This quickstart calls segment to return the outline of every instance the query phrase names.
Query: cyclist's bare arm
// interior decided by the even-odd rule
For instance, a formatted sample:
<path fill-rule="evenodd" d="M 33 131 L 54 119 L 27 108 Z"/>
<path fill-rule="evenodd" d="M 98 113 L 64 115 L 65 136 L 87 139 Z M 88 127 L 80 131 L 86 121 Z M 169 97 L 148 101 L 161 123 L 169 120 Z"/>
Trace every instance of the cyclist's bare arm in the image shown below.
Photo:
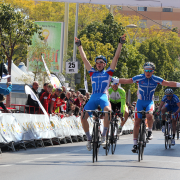
<path fill-rule="evenodd" d="M 132 79 L 128 79 L 120 78 L 119 81 L 119 83 L 124 84 L 132 84 L 133 82 L 133 80 Z"/>
<path fill-rule="evenodd" d="M 177 82 L 171 81 L 165 81 L 165 79 L 162 83 L 163 86 L 176 87 L 177 87 Z"/>
<path fill-rule="evenodd" d="M 158 111 L 161 111 L 161 109 L 165 103 L 166 102 L 161 101 L 161 102 L 158 108 Z"/>
<path fill-rule="evenodd" d="M 180 102 L 178 102 L 177 105 L 179 107 L 177 111 L 175 112 L 178 113 L 180 112 Z"/>
<path fill-rule="evenodd" d="M 88 72 L 92 67 L 88 60 L 87 59 L 86 55 L 83 49 L 82 45 L 78 47 L 81 57 L 84 63 L 87 70 Z M 76 36 L 75 38 L 75 42 L 77 42 L 79 40 Z"/>
<path fill-rule="evenodd" d="M 116 51 L 115 55 L 110 66 L 110 68 L 114 70 L 116 68 L 117 62 L 121 52 L 122 46 L 122 44 L 120 43 L 118 43 L 118 47 Z M 125 41 L 125 34 L 121 37 L 123 41 L 124 39 Z"/>

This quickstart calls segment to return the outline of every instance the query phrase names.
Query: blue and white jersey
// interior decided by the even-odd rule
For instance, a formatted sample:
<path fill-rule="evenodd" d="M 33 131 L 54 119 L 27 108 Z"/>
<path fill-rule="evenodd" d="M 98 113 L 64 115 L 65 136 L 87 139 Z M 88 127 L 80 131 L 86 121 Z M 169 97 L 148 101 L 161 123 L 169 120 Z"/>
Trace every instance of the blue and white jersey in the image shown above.
<path fill-rule="evenodd" d="M 90 75 L 91 79 L 92 87 L 92 94 L 101 93 L 109 94 L 108 93 L 108 89 L 111 78 L 113 74 L 114 70 L 113 70 L 109 67 L 107 70 L 97 71 L 93 68 L 90 69 L 90 71 L 88 71 Z"/>
<path fill-rule="evenodd" d="M 162 84 L 163 81 L 165 81 L 161 78 L 157 76 L 153 75 L 152 74 L 151 78 L 146 78 L 145 74 L 142 74 L 135 76 L 132 78 L 134 84 L 136 82 L 138 85 L 138 89 L 137 93 L 138 99 L 143 100 L 153 100 L 154 93 L 156 88 L 158 84 Z"/>
<path fill-rule="evenodd" d="M 166 94 L 162 99 L 162 101 L 173 107 L 176 107 L 178 105 L 176 104 L 180 102 L 179 99 L 177 95 L 173 94 L 173 98 L 172 96 L 171 100 L 168 100 Z"/>

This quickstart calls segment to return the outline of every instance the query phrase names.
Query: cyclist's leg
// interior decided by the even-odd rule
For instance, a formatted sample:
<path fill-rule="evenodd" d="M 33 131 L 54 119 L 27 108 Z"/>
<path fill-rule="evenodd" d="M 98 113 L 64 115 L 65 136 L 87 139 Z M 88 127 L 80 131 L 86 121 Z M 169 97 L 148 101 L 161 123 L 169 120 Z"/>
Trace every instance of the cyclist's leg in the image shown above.
<path fill-rule="evenodd" d="M 102 135 L 101 142 L 102 146 L 105 146 L 106 144 L 105 139 L 106 133 L 108 129 L 109 125 L 111 119 L 108 119 L 112 117 L 107 114 L 109 113 L 105 113 L 104 122 L 104 127 Z M 108 98 L 106 94 L 102 94 L 100 98 L 100 104 L 101 108 L 105 111 L 111 111 L 111 106 L 109 100 L 108 102 Z"/>
<path fill-rule="evenodd" d="M 137 149 L 137 145 L 139 130 L 140 124 L 142 117 L 143 116 L 139 113 L 135 113 L 135 119 L 134 126 L 133 135 L 133 139 L 134 143 L 132 151 L 134 153 L 136 153 Z M 139 111 L 143 110 L 143 108 L 142 104 L 143 104 L 141 100 L 138 100 L 135 108 L 135 111 Z"/>
<path fill-rule="evenodd" d="M 90 115 L 93 113 L 87 113 L 87 111 L 83 120 L 83 112 L 81 116 L 81 121 L 82 125 L 87 137 L 88 141 L 91 141 L 91 138 L 89 130 L 89 124 L 87 120 L 89 116 Z M 92 95 L 90 99 L 87 103 L 84 108 L 84 110 L 93 110 L 97 108 L 96 106 L 98 105 L 95 103 L 96 99 L 95 95 Z"/>
<path fill-rule="evenodd" d="M 150 141 L 153 137 L 152 134 L 153 120 L 153 114 L 146 114 L 147 121 L 148 125 L 148 137 L 147 137 Z M 146 103 L 146 111 L 153 112 L 154 110 L 154 102 L 152 101 L 146 101 L 147 105 Z"/>
<path fill-rule="evenodd" d="M 168 111 L 170 111 L 170 107 L 167 105 L 169 104 L 165 105 L 166 106 L 161 109 L 162 116 L 161 114 L 162 120 L 162 131 L 164 134 L 165 128 L 165 120 L 166 116 L 164 114 Z"/>
<path fill-rule="evenodd" d="M 127 120 L 129 115 L 129 111 L 127 106 L 125 104 L 125 110 L 124 117 L 124 121 L 121 121 L 121 127 L 123 127 Z"/>

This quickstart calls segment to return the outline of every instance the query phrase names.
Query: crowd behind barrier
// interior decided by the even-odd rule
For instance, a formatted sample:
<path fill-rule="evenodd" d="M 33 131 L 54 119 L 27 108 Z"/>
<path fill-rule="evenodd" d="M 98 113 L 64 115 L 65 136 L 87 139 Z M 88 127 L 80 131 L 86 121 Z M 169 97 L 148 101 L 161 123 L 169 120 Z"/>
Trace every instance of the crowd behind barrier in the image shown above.
<path fill-rule="evenodd" d="M 7 146 L 10 150 L 15 151 L 17 146 L 19 149 L 20 147 L 26 149 L 29 145 L 34 147 L 48 145 L 58 144 L 70 142 L 75 142 L 87 140 L 81 123 L 80 117 L 76 117 L 74 116 L 61 118 L 57 116 L 50 116 L 50 119 L 46 116 L 42 114 L 37 114 L 15 113 L 0 113 L 0 148 Z M 131 133 L 133 129 L 134 124 L 133 119 L 129 118 L 126 124 L 123 128 L 124 133 Z M 93 126 L 93 118 L 89 117 L 88 121 L 90 126 L 90 132 L 92 132 Z M 101 129 L 103 129 L 103 121 L 101 124 Z"/>

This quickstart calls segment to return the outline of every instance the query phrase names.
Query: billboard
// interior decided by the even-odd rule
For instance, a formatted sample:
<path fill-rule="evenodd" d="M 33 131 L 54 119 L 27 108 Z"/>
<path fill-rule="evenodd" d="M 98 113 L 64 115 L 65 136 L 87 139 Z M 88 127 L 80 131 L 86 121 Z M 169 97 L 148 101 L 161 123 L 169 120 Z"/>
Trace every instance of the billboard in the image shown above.
<path fill-rule="evenodd" d="M 28 70 L 34 72 L 36 71 L 37 67 L 37 66 L 41 68 L 41 70 L 45 71 L 42 60 L 35 55 L 36 52 L 30 52 L 33 51 L 43 51 L 41 52 L 37 52 L 37 54 L 42 54 L 50 71 L 50 72 L 57 73 L 62 72 L 63 60 L 63 47 L 64 27 L 64 23 L 62 22 L 51 22 L 43 21 L 45 22 L 36 21 L 35 23 L 42 27 L 42 35 L 45 39 L 41 41 L 38 37 L 38 34 L 34 34 L 33 38 L 32 39 L 32 44 L 30 48 L 29 49 L 30 53 L 29 51 L 30 56 L 28 58 Z"/>

